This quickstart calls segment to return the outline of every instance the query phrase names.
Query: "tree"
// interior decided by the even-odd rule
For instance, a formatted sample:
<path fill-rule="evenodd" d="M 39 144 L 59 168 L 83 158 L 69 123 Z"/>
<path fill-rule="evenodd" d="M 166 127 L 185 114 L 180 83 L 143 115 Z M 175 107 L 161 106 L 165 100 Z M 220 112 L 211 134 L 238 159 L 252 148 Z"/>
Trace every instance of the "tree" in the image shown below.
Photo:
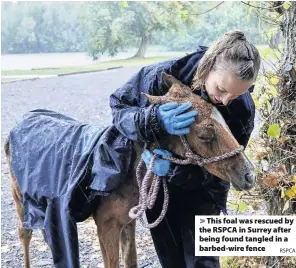
<path fill-rule="evenodd" d="M 226 32 L 233 29 L 239 29 L 244 31 L 251 42 L 257 44 L 263 44 L 266 42 L 258 33 L 258 19 L 254 12 L 249 12 L 247 6 L 243 5 L 239 2 L 220 2 L 218 5 L 217 2 L 199 2 L 199 10 L 197 10 L 193 7 L 188 9 L 188 16 L 190 20 L 185 21 L 185 28 L 183 32 L 177 35 L 167 34 L 165 35 L 161 33 L 161 37 L 156 39 L 157 43 L 164 45 L 172 50 L 191 51 L 196 49 L 197 45 L 204 45 L 209 46 L 218 37 L 222 35 Z M 231 10 L 231 14 L 229 14 L 229 10 Z"/>
<path fill-rule="evenodd" d="M 89 49 L 92 56 L 107 51 L 111 55 L 115 55 L 120 50 L 138 43 L 138 50 L 133 57 L 144 57 L 148 47 L 152 40 L 155 33 L 161 31 L 175 33 L 182 29 L 185 21 L 190 19 L 188 15 L 188 9 L 193 6 L 198 10 L 198 3 L 163 2 L 142 2 L 94 2 L 88 3 L 84 13 L 84 24 L 89 36 Z"/>
<path fill-rule="evenodd" d="M 59 2 L 2 2 L 2 53 L 61 52 L 88 50 L 94 59 L 100 54 L 107 52 L 112 56 L 123 50 L 137 47 L 136 57 L 143 57 L 147 50 L 148 45 L 160 45 L 171 50 L 194 50 L 198 44 L 208 45 L 219 36 L 230 29 L 239 28 L 246 31 L 253 42 L 261 43 L 261 38 L 256 34 L 257 21 L 253 11 L 246 15 L 245 6 L 239 3 L 213 2 L 125 2 L 112 1 L 108 2 L 89 2 L 85 3 Z M 250 17 L 249 22 L 241 18 Z M 232 11 L 231 17 L 228 12 L 231 7 Z"/>
<path fill-rule="evenodd" d="M 68 2 L 62 3 L 38 2 L 19 2 L 13 3 L 5 1 L 2 5 L 2 53 L 10 53 L 55 52 L 82 51 L 86 51 L 86 38 L 80 23 L 79 15 L 81 3 L 72 3 Z"/>

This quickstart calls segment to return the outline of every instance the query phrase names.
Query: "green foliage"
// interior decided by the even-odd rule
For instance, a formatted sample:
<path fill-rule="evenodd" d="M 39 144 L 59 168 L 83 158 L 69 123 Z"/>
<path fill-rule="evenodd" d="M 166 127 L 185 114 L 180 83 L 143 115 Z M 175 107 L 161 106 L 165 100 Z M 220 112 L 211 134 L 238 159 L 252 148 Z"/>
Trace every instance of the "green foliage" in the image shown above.
<path fill-rule="evenodd" d="M 184 26 L 185 22 L 189 20 L 189 12 L 183 3 L 175 2 L 91 2 L 86 4 L 83 16 L 83 24 L 88 35 L 88 47 L 90 54 L 95 55 L 107 52 L 111 55 L 115 55 L 120 51 L 129 47 L 141 45 L 144 53 L 148 45 L 153 43 L 154 37 L 157 33 L 168 34 L 177 34 Z"/>
<path fill-rule="evenodd" d="M 233 189 L 232 190 L 233 198 L 231 200 L 228 204 L 227 207 L 227 209 L 232 211 L 236 214 L 243 213 L 248 209 L 250 208 L 248 204 L 243 200 L 241 198 L 241 193 Z"/>
<path fill-rule="evenodd" d="M 198 45 L 208 45 L 224 32 L 237 28 L 244 30 L 251 41 L 257 43 L 262 43 L 261 36 L 257 34 L 257 26 L 258 22 L 253 11 L 240 2 L 225 3 L 207 13 L 205 12 L 217 5 L 217 2 L 205 2 L 193 1 L 177 2 L 113 1 L 102 2 L 2 2 L 2 53 L 15 53 L 87 51 L 95 60 L 100 54 L 107 53 L 112 56 L 127 49 L 138 47 L 140 54 L 145 55 L 148 45 L 163 45 L 167 50 L 186 51 L 195 50 Z"/>
<path fill-rule="evenodd" d="M 248 208 L 248 205 L 244 202 L 240 202 L 238 205 L 238 211 L 242 213 L 243 212 Z"/>
<path fill-rule="evenodd" d="M 279 138 L 280 136 L 280 126 L 277 124 L 273 124 L 269 126 L 267 132 L 268 136 L 272 138 Z"/>
<path fill-rule="evenodd" d="M 289 2 L 285 2 L 283 6 L 284 9 L 287 10 L 291 7 L 291 3 Z"/>
<path fill-rule="evenodd" d="M 82 17 L 81 15 L 84 30 L 87 34 L 87 45 L 89 53 L 95 58 L 96 58 L 98 54 L 103 54 L 106 50 L 112 56 L 118 53 L 122 48 L 131 46 L 136 40 L 133 38 L 125 38 L 130 30 L 124 26 L 125 24 L 132 20 L 132 17 L 126 18 L 128 19 L 124 21 L 121 16 L 121 15 L 128 6 L 128 2 L 120 2 L 119 4 L 116 2 L 90 2 L 86 4 L 83 10 Z"/>
<path fill-rule="evenodd" d="M 186 24 L 181 34 L 169 35 L 164 36 L 162 34 L 155 38 L 155 42 L 158 44 L 164 45 L 171 50 L 179 50 L 188 51 L 195 50 L 198 45 L 209 45 L 216 39 L 224 33 L 230 30 L 236 29 L 240 29 L 244 31 L 251 42 L 259 44 L 263 44 L 265 43 L 262 38 L 258 33 L 258 19 L 255 13 L 251 12 L 248 13 L 248 7 L 239 2 L 224 2 L 223 4 L 207 13 L 200 15 L 199 14 L 207 11 L 217 5 L 217 2 L 193 2 L 191 5 L 186 7 L 189 12 L 188 14 L 189 20 Z"/>
<path fill-rule="evenodd" d="M 2 53 L 13 53 L 66 52 L 85 51 L 86 47 L 85 36 L 80 24 L 79 15 L 81 4 L 68 2 L 61 3 L 57 2 L 2 2 Z"/>
<path fill-rule="evenodd" d="M 279 51 L 269 47 L 263 46 L 265 47 L 259 46 L 258 48 L 261 58 L 266 61 L 278 61 L 279 57 L 280 57 L 280 53 Z M 266 41 L 268 41 L 267 39 Z"/>

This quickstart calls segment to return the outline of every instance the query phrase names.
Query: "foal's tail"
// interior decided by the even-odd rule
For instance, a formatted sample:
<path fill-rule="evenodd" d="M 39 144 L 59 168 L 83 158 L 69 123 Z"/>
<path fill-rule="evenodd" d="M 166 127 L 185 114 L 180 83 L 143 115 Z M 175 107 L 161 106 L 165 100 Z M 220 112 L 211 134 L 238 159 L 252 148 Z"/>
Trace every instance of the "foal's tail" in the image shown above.
<path fill-rule="evenodd" d="M 4 148 L 5 154 L 7 159 L 9 156 L 9 138 L 7 137 L 5 141 Z"/>
<path fill-rule="evenodd" d="M 10 158 L 9 141 L 9 137 L 7 137 L 5 141 L 4 148 L 6 159 L 6 160 L 8 167 L 11 183 L 13 194 L 17 199 L 17 200 L 14 198 L 15 201 L 17 201 L 21 202 L 22 200 L 22 196 L 16 179 L 13 174 L 10 162 Z"/>

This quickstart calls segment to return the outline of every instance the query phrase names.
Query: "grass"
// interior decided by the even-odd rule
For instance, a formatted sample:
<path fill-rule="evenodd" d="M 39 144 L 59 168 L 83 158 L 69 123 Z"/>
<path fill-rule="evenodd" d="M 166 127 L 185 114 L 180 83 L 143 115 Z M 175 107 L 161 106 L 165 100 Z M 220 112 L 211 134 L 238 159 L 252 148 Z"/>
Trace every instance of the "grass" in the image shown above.
<path fill-rule="evenodd" d="M 66 66 L 62 66 L 53 68 L 49 68 L 30 70 L 15 70 L 1 71 L 1 77 L 2 75 L 1 83 L 7 83 L 28 78 L 24 77 L 22 78 L 21 76 L 26 75 L 38 76 L 39 75 L 55 75 L 75 73 L 93 71 L 97 71 L 104 70 L 108 68 L 119 67 L 123 67 L 142 66 L 152 64 L 161 61 L 176 57 L 181 57 L 185 54 L 181 52 L 177 52 L 169 55 L 163 56 L 152 57 L 144 58 L 134 58 L 118 60 L 112 60 L 89 65 L 81 66 L 72 66 L 70 67 Z M 265 45 L 256 45 L 262 57 L 265 58 L 266 54 L 270 55 L 270 50 L 272 50 Z M 18 76 L 20 77 L 14 78 L 5 78 L 5 76 Z"/>
<path fill-rule="evenodd" d="M 155 57 L 143 58 L 137 58 L 118 60 L 114 60 L 83 66 L 64 67 L 50 68 L 43 69 L 27 70 L 15 70 L 1 71 L 2 76 L 11 76 L 32 75 L 49 75 L 66 74 L 79 72 L 104 70 L 108 68 L 116 67 L 120 66 L 124 67 L 128 67 L 142 65 L 146 65 L 151 64 L 168 59 L 180 56 L 184 56 L 184 53 L 177 53 L 169 55 Z"/>
<path fill-rule="evenodd" d="M 24 78 L 1 78 L 1 82 L 2 84 L 7 83 L 14 82 L 15 81 L 24 80 Z"/>

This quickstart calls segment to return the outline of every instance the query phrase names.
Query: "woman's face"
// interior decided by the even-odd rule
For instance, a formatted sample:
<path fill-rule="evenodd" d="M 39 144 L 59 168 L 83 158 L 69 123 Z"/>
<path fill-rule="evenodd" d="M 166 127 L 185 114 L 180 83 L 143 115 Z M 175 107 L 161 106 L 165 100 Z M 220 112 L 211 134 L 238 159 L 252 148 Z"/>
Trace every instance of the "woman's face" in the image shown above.
<path fill-rule="evenodd" d="M 205 82 L 205 88 L 207 92 L 212 103 L 216 104 L 220 104 L 227 105 L 229 101 L 234 99 L 243 94 L 251 87 L 253 81 L 242 80 L 238 79 L 235 75 L 228 73 L 230 72 L 215 71 L 211 71 L 208 76 Z"/>

